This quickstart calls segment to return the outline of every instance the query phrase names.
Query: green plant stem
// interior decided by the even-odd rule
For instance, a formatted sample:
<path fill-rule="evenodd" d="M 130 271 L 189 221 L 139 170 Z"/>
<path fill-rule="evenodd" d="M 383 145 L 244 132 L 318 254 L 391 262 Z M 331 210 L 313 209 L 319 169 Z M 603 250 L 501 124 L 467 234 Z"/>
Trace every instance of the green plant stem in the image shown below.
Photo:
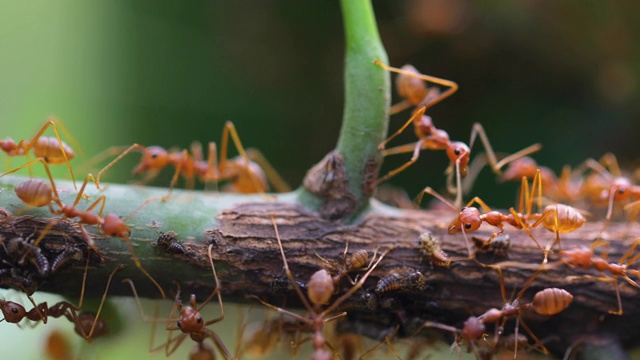
<path fill-rule="evenodd" d="M 345 100 L 342 125 L 336 151 L 343 156 L 349 191 L 355 198 L 354 217 L 369 204 L 370 192 L 363 191 L 371 177 L 376 178 L 378 169 L 382 160 L 377 147 L 384 140 L 388 126 L 388 111 L 390 100 L 390 77 L 388 73 L 373 63 L 375 58 L 387 63 L 387 56 L 379 36 L 373 9 L 369 0 L 342 0 L 341 3 L 345 28 L 346 46 L 345 71 Z M 303 193 L 302 202 L 308 204 L 314 203 Z M 366 168 L 365 164 L 372 164 L 373 173 Z M 315 205 L 319 203 L 316 198 Z"/>

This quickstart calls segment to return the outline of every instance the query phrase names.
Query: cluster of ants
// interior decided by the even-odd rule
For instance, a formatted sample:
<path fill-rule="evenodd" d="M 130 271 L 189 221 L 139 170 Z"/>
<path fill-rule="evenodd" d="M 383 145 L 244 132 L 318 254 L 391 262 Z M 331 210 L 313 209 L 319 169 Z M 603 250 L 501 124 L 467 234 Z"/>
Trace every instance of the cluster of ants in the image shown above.
<path fill-rule="evenodd" d="M 376 185 L 396 175 L 416 162 L 422 150 L 444 150 L 451 163 L 447 169 L 447 188 L 456 197 L 453 204 L 428 186 L 419 194 L 418 204 L 425 193 L 434 196 L 458 213 L 447 229 L 450 235 L 462 233 L 469 255 L 463 258 L 449 258 L 435 237 L 428 233 L 421 235 L 417 245 L 435 266 L 447 268 L 456 262 L 473 261 L 498 273 L 504 307 L 487 309 L 484 313 L 472 315 L 459 326 L 429 320 L 420 323 L 417 332 L 427 328 L 442 330 L 454 334 L 454 344 L 462 358 L 461 342 L 478 358 L 489 358 L 508 342 L 503 330 L 508 320 L 515 317 L 514 359 L 519 345 L 518 329 L 520 325 L 535 343 L 532 347 L 548 355 L 547 349 L 526 324 L 522 316 L 530 310 L 544 316 L 554 316 L 570 306 L 574 296 L 562 288 L 547 288 L 537 292 L 529 303 L 521 300 L 541 272 L 551 268 L 549 259 L 557 258 L 559 264 L 583 270 L 595 270 L 601 276 L 585 275 L 581 277 L 614 284 L 618 307 L 608 313 L 622 316 L 623 310 L 618 281 L 619 276 L 633 287 L 640 287 L 630 276 L 639 278 L 640 271 L 629 268 L 640 256 L 633 252 L 640 241 L 634 242 L 617 264 L 595 254 L 617 205 L 624 204 L 633 221 L 640 211 L 640 188 L 622 174 L 613 156 L 608 155 L 599 161 L 589 160 L 573 171 L 567 166 L 559 177 L 550 169 L 540 166 L 529 156 L 541 148 L 538 143 L 499 159 L 493 151 L 483 128 L 478 123 L 473 126 L 470 143 L 451 141 L 446 131 L 436 128 L 426 111 L 458 90 L 454 82 L 421 74 L 413 67 L 394 68 L 376 61 L 377 65 L 397 74 L 397 91 L 404 100 L 391 108 L 392 115 L 414 107 L 410 119 L 379 146 L 382 156 L 412 152 L 411 160 L 378 179 Z M 107 334 L 108 326 L 100 315 L 112 278 L 123 266 L 118 264 L 111 273 L 97 313 L 81 311 L 91 254 L 101 258 L 94 237 L 83 226 L 96 225 L 100 234 L 125 240 L 135 265 L 160 291 L 162 298 L 166 298 L 164 289 L 142 266 L 134 251 L 127 222 L 151 201 L 168 201 L 181 175 L 189 188 L 194 187 L 196 178 L 206 184 L 227 181 L 226 191 L 265 194 L 269 182 L 279 192 L 290 188 L 257 150 L 244 150 L 233 124 L 229 122 L 224 126 L 219 160 L 216 142 L 209 142 L 206 161 L 200 144 L 194 143 L 190 150 L 169 151 L 157 146 L 146 147 L 138 144 L 123 148 L 114 148 L 97 157 L 97 161 L 120 154 L 94 176 L 88 173 L 70 206 L 61 200 L 49 166 L 65 163 L 77 190 L 70 162 L 74 156 L 72 148 L 61 140 L 58 130 L 59 119 L 50 119 L 32 139 L 18 142 L 11 140 L 0 141 L 0 148 L 9 156 L 28 156 L 31 152 L 37 158 L 1 176 L 41 163 L 47 173 L 48 181 L 30 178 L 14 187 L 16 194 L 28 207 L 46 207 L 52 215 L 60 216 L 33 233 L 17 238 L 0 238 L 0 277 L 2 284 L 21 289 L 34 307 L 30 310 L 15 302 L 0 299 L 0 308 L 7 322 L 19 323 L 25 318 L 36 323 L 46 323 L 49 318 L 66 318 L 74 324 L 76 332 L 88 341 Z M 266 321 L 243 347 L 261 356 L 282 331 L 312 333 L 308 337 L 295 340 L 296 346 L 310 340 L 313 350 L 312 359 L 353 358 L 356 352 L 354 340 L 340 340 L 342 350 L 326 339 L 325 324 L 348 315 L 343 309 L 348 301 L 364 301 L 373 309 L 377 308 L 376 299 L 390 293 L 407 290 L 421 292 L 428 286 L 421 272 L 394 273 L 381 278 L 365 300 L 361 294 L 366 281 L 392 248 L 372 252 L 362 249 L 349 253 L 347 243 L 339 266 L 321 257 L 328 266 L 315 272 L 307 283 L 296 280 L 290 269 L 278 230 L 278 220 L 272 216 L 272 223 L 287 279 L 284 288 L 295 292 L 307 313 L 300 315 L 253 296 L 259 303 L 291 320 Z M 213 292 L 199 305 L 194 294 L 185 306 L 181 305 L 179 283 L 173 309 L 168 318 L 159 319 L 141 314 L 149 322 L 166 322 L 167 341 L 150 349 L 171 355 L 188 337 L 196 343 L 191 359 L 214 359 L 213 349 L 204 342 L 209 338 L 224 359 L 240 358 L 240 345 L 232 353 L 210 326 L 223 320 L 224 312 L 220 286 L 209 245 L 208 256 L 215 283 Z M 104 212 L 107 198 L 102 194 L 83 210 L 78 207 L 87 196 L 84 191 L 91 180 L 100 191 L 102 175 L 134 150 L 143 154 L 133 174 L 147 174 L 141 182 L 149 182 L 166 166 L 175 168 L 168 193 L 163 197 L 148 199 L 126 217 Z M 506 224 L 527 234 L 541 251 L 543 259 L 512 301 L 507 299 L 503 270 L 513 263 L 484 264 L 475 257 L 478 251 L 508 251 L 508 243 L 503 234 Z M 503 181 L 521 181 L 519 208 L 504 212 L 493 210 L 480 198 L 476 197 L 462 207 L 462 197 L 479 170 L 486 163 Z M 51 306 L 45 303 L 36 304 L 31 296 L 36 290 L 37 279 L 43 279 L 69 265 L 84 262 L 86 267 L 78 306 L 63 300 Z M 557 201 L 607 206 L 607 213 L 599 234 L 591 247 L 562 248 L 560 235 L 580 229 L 586 221 L 581 210 Z M 58 226 L 72 220 L 85 243 L 83 249 L 45 248 L 48 239 Z M 387 144 L 412 124 L 418 139 L 415 143 L 386 148 Z M 475 251 L 466 235 L 478 230 L 484 222 L 498 229 L 487 239 L 473 238 Z M 221 315 L 208 321 L 201 316 L 202 309 L 214 298 L 218 299 Z M 544 247 L 534 236 L 532 230 L 541 226 L 555 234 L 555 239 Z M 471 149 L 478 136 L 487 152 L 470 163 Z M 352 286 L 343 294 L 330 302 L 336 290 L 346 278 Z M 401 358 L 391 340 L 396 331 L 382 339 L 397 358 Z M 228 160 L 229 136 L 240 156 Z M 42 136 L 48 127 L 54 128 L 55 138 Z M 178 243 L 169 242 L 167 246 L 183 251 Z M 126 278 L 135 297 L 137 293 L 132 281 Z M 379 344 L 360 356 L 368 356 Z M 488 329 L 492 325 L 494 330 L 493 337 Z M 2 222 L 12 217 L 7 213 Z"/>

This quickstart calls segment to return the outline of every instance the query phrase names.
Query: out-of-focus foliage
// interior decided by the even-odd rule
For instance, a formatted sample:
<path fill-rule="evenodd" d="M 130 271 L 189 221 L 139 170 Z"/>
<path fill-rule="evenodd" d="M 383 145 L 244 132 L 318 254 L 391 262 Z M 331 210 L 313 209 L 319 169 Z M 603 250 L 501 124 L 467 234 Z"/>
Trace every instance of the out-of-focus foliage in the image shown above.
<path fill-rule="evenodd" d="M 233 120 L 246 147 L 258 147 L 293 186 L 298 185 L 309 167 L 335 146 L 342 109 L 343 36 L 338 2 L 230 1 L 146 2 L 121 0 L 94 2 L 71 0 L 3 1 L 0 16 L 0 136 L 19 140 L 32 136 L 47 115 L 54 114 L 63 119 L 86 153 L 73 162 L 78 169 L 89 157 L 110 146 L 133 144 L 188 147 L 191 141 L 219 141 L 224 120 Z M 558 171 L 564 163 L 574 165 L 612 150 L 627 166 L 635 166 L 639 123 L 640 8 L 635 2 L 406 0 L 402 1 L 374 1 L 381 34 L 393 66 L 411 63 L 423 72 L 459 82 L 461 91 L 429 111 L 437 127 L 447 130 L 453 139 L 467 141 L 472 123 L 482 122 L 496 150 L 512 152 L 535 142 L 542 142 L 545 148 L 535 157 Z M 447 160 L 443 153 L 424 152 L 419 162 L 391 181 L 413 195 L 426 185 L 441 189 Z M 474 191 L 492 205 L 510 206 L 516 189 L 496 185 L 487 170 Z M 138 155 L 132 155 L 130 161 L 117 166 L 106 180 L 125 182 Z M 391 129 L 395 129 L 410 116 L 407 112 L 392 118 Z M 401 163 L 406 157 L 396 156 L 386 162 L 385 169 Z M 414 141 L 411 130 L 394 143 Z M 168 185 L 168 174 L 153 184 Z"/>

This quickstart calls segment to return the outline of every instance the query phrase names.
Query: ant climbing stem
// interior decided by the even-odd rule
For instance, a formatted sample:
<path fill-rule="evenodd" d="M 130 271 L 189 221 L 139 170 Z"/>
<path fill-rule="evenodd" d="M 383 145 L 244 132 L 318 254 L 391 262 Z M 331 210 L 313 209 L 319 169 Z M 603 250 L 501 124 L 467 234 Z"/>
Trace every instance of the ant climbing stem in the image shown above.
<path fill-rule="evenodd" d="M 373 63 L 390 72 L 394 72 L 399 74 L 396 80 L 396 86 L 399 94 L 405 99 L 403 102 L 393 105 L 390 110 L 390 114 L 395 114 L 411 106 L 425 106 L 425 108 L 429 108 L 444 100 L 455 93 L 458 89 L 458 84 L 452 81 L 432 76 L 419 73 L 416 68 L 410 65 L 406 65 L 401 68 L 397 68 L 386 65 L 376 58 Z M 442 86 L 449 88 L 441 94 L 439 91 L 435 93 L 425 85 L 424 80 Z"/>
<path fill-rule="evenodd" d="M 191 155 L 186 149 L 177 151 L 168 151 L 161 147 L 155 146 L 146 147 L 139 144 L 134 144 L 124 150 L 98 173 L 96 184 L 100 190 L 100 181 L 104 173 L 130 153 L 135 150 L 141 151 L 143 155 L 139 163 L 133 171 L 134 174 L 148 173 L 141 183 L 149 182 L 158 175 L 161 170 L 168 166 L 173 166 L 175 169 L 168 194 L 159 199 L 165 201 L 169 199 L 180 175 L 184 178 L 189 188 L 194 188 L 196 177 L 206 184 L 213 182 L 228 181 L 230 191 L 244 193 L 263 193 L 268 190 L 267 179 L 278 191 L 288 191 L 290 188 L 260 152 L 254 149 L 245 150 L 241 142 L 236 129 L 232 122 L 228 121 L 224 125 L 221 143 L 220 157 L 218 161 L 218 150 L 215 142 L 209 142 L 208 147 L 207 160 L 203 159 L 202 145 L 194 141 L 191 146 Z M 239 154 L 236 158 L 228 159 L 229 137 L 235 146 Z M 110 154 L 115 151 L 109 149 L 106 153 Z M 119 147 L 114 150 L 119 151 L 123 147 Z"/>
<path fill-rule="evenodd" d="M 17 143 L 13 139 L 0 140 L 0 150 L 4 151 L 9 157 L 18 156 L 28 156 L 29 151 L 33 149 L 33 153 L 38 159 L 42 159 L 45 163 L 54 164 L 65 163 L 70 173 L 74 185 L 74 189 L 77 189 L 74 175 L 69 161 L 75 156 L 74 150 L 61 140 L 56 123 L 58 122 L 66 135 L 67 133 L 66 129 L 59 118 L 51 116 L 33 137 L 29 140 L 22 140 Z M 52 127 L 54 131 L 56 138 L 42 136 L 48 127 Z"/>
<path fill-rule="evenodd" d="M 535 144 L 521 150 L 498 161 L 482 126 L 478 122 L 472 127 L 470 146 L 460 142 L 452 142 L 447 132 L 435 127 L 431 117 L 424 115 L 427 109 L 453 94 L 458 89 L 457 84 L 449 81 L 420 74 L 416 72 L 399 69 L 388 66 L 376 60 L 376 64 L 389 71 L 396 72 L 409 79 L 402 78 L 398 83 L 408 83 L 410 78 L 434 82 L 443 86 L 449 86 L 448 90 L 430 100 L 424 105 L 420 103 L 416 104 L 420 106 L 403 126 L 381 143 L 378 148 L 383 156 L 404 153 L 412 153 L 411 159 L 399 167 L 390 171 L 375 182 L 374 186 L 396 175 L 411 165 L 416 162 L 422 149 L 435 150 L 445 150 L 451 163 L 445 172 L 448 176 L 447 185 L 449 191 L 453 193 L 452 176 L 455 170 L 456 184 L 455 191 L 457 195 L 455 203 L 458 207 L 462 204 L 462 188 L 461 179 L 467 176 L 469 159 L 471 154 L 471 147 L 478 135 L 485 148 L 490 166 L 495 173 L 500 174 L 500 168 L 512 161 L 537 151 L 541 148 L 541 144 Z M 402 145 L 389 149 L 385 149 L 386 145 L 392 140 L 406 130 L 413 123 L 418 142 Z M 413 91 L 415 84 L 407 87 L 407 92 Z M 423 94 L 424 90 L 417 89 L 418 94 Z"/>
<path fill-rule="evenodd" d="M 312 336 L 313 350 L 313 358 L 320 359 L 331 358 L 332 354 L 329 351 L 325 350 L 325 346 L 332 348 L 327 342 L 323 334 L 324 324 L 335 319 L 345 316 L 347 312 L 343 312 L 336 315 L 327 316 L 362 287 L 369 276 L 375 269 L 382 260 L 393 248 L 386 249 L 371 266 L 367 272 L 345 293 L 322 310 L 323 305 L 328 303 L 334 292 L 335 287 L 332 278 L 325 269 L 318 270 L 311 277 L 307 285 L 307 293 L 308 299 L 303 293 L 289 267 L 280 237 L 275 217 L 272 214 L 271 219 L 282 258 L 286 275 L 303 305 L 307 310 L 307 314 L 303 316 L 275 306 L 264 301 L 255 296 L 250 296 L 255 298 L 263 304 L 273 310 L 297 320 L 311 327 L 314 334 Z"/>

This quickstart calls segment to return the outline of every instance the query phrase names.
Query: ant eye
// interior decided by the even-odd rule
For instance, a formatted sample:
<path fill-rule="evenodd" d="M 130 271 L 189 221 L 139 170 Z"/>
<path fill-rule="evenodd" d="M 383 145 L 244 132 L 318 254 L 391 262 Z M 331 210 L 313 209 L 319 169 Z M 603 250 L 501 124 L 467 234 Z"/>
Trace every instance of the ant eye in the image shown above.
<path fill-rule="evenodd" d="M 156 157 L 157 159 L 158 155 L 157 153 L 153 153 L 152 152 L 151 157 L 155 159 Z"/>
<path fill-rule="evenodd" d="M 472 225 L 471 223 L 467 223 L 463 226 L 467 229 L 469 229 L 473 226 Z"/>
<path fill-rule="evenodd" d="M 197 323 L 201 323 L 202 322 L 202 318 L 201 317 L 197 317 L 196 320 Z"/>
<path fill-rule="evenodd" d="M 180 319 L 178 322 L 177 320 L 177 326 L 181 329 L 182 328 Z"/>
<path fill-rule="evenodd" d="M 456 156 L 457 155 L 460 155 L 461 151 L 459 148 L 456 148 L 454 152 Z"/>
<path fill-rule="evenodd" d="M 18 307 L 12 307 L 11 309 L 12 313 L 17 314 L 19 313 L 19 311 Z"/>
<path fill-rule="evenodd" d="M 625 189 L 621 188 L 619 189 L 618 190 L 618 194 L 623 194 L 625 193 Z"/>
<path fill-rule="evenodd" d="M 467 209 L 466 205 L 465 207 L 464 207 L 460 210 L 463 211 Z"/>

